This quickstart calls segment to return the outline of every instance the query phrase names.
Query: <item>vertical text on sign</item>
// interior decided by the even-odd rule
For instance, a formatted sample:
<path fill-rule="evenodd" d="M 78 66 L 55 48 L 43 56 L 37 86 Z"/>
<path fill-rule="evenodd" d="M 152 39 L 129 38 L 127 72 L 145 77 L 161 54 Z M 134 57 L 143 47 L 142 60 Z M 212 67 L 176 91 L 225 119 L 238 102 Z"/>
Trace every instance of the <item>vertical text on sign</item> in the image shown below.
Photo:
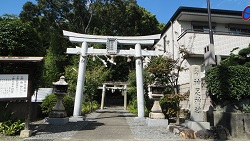
<path fill-rule="evenodd" d="M 201 82 L 200 71 L 200 67 L 198 66 L 194 66 L 193 82 L 194 96 L 194 112 L 199 113 L 201 113 L 202 109 L 201 108 Z"/>
<path fill-rule="evenodd" d="M 0 98 L 26 98 L 28 93 L 28 74 L 0 74 Z"/>

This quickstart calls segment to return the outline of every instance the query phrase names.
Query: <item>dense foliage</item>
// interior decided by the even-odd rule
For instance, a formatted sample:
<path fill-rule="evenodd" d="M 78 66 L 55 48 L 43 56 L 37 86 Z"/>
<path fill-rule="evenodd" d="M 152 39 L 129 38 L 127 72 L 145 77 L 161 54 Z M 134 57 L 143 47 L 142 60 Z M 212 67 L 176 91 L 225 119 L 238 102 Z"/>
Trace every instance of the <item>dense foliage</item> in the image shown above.
<path fill-rule="evenodd" d="M 129 111 L 135 114 L 137 114 L 137 99 L 136 76 L 136 71 L 134 70 L 132 71 L 131 71 L 128 77 L 129 77 L 128 81 L 129 85 L 128 94 L 128 98 L 129 102 L 128 107 Z M 149 80 L 149 75 L 148 71 L 144 69 L 143 72 L 144 83 L 143 84 L 144 90 L 144 94 L 145 110 L 145 116 L 149 116 L 148 115 L 152 107 L 153 103 L 153 102 L 150 98 L 149 100 L 148 91 L 148 87 L 150 79 Z"/>
<path fill-rule="evenodd" d="M 23 131 L 25 123 L 20 120 L 14 121 L 10 120 L 6 120 L 8 121 L 0 122 L 0 133 L 5 134 L 3 135 L 11 136 L 19 134 L 22 129 Z"/>
<path fill-rule="evenodd" d="M 20 14 L 20 19 L 24 22 L 30 22 L 31 25 L 36 28 L 42 38 L 42 46 L 47 49 L 45 60 L 44 74 L 42 86 L 45 87 L 51 86 L 51 83 L 57 80 L 61 75 L 65 73 L 63 68 L 67 65 L 74 65 L 72 55 L 69 56 L 64 54 L 66 48 L 72 46 L 67 39 L 62 38 L 62 30 L 68 30 L 74 32 L 90 34 L 105 35 L 130 36 L 143 35 L 158 34 L 163 26 L 163 24 L 159 24 L 155 16 L 151 14 L 143 8 L 138 6 L 135 0 L 124 1 L 124 0 L 69 0 L 71 1 L 65 0 L 51 1 L 45 0 L 38 0 L 36 5 L 30 2 L 24 3 L 23 10 Z M 117 81 L 126 81 L 129 72 L 133 67 L 135 65 L 126 62 L 126 58 L 122 57 L 115 57 L 115 62 L 121 62 L 116 65 L 108 65 L 112 71 L 110 71 L 111 76 L 108 80 Z M 118 48 L 124 48 L 123 46 Z"/>
<path fill-rule="evenodd" d="M 244 106 L 238 103 L 250 98 L 250 70 L 249 65 L 248 67 L 249 61 L 250 47 L 244 49 L 240 50 L 238 54 L 234 54 L 232 52 L 229 57 L 221 62 L 221 65 L 212 68 L 206 71 L 206 79 L 207 87 L 214 104 L 217 105 L 222 105 L 223 107 L 223 102 L 227 101 L 232 105 L 236 105 L 244 111 L 244 107 L 248 107 L 249 103 L 248 104 Z"/>
<path fill-rule="evenodd" d="M 45 52 L 40 43 L 40 38 L 36 30 L 28 23 L 24 23 L 19 19 L 16 17 L 9 16 L 5 16 L 5 17 L 0 18 L 0 51 L 1 49 L 0 55 L 3 56 L 40 56 L 44 55 Z"/>
<path fill-rule="evenodd" d="M 92 101 L 91 103 L 89 102 L 83 102 L 81 112 L 82 115 L 85 115 L 90 113 L 100 108 L 100 104 L 96 101 Z"/>
<path fill-rule="evenodd" d="M 165 56 L 158 56 L 156 57 L 152 57 L 149 64 L 148 65 L 147 69 L 150 73 L 152 77 L 151 80 L 151 84 L 155 83 L 157 81 L 158 84 L 159 82 L 159 85 L 166 86 L 171 84 L 171 77 L 173 77 L 169 74 L 174 70 L 176 64 L 176 60 L 174 60 Z M 171 89 L 174 91 L 174 88 Z"/>
<path fill-rule="evenodd" d="M 238 100 L 250 97 L 250 68 L 243 66 L 238 65 L 236 66 L 231 66 L 227 67 L 223 66 L 220 66 L 212 68 L 206 72 L 206 81 L 208 90 L 212 93 L 211 97 L 212 97 L 214 101 L 223 100 Z"/>

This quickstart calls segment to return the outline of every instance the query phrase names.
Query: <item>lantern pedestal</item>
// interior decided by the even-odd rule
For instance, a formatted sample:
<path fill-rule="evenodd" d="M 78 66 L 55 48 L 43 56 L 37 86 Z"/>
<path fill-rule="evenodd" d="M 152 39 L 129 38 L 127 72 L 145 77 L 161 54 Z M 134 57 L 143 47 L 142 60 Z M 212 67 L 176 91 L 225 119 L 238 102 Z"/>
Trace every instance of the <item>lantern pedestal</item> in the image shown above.
<path fill-rule="evenodd" d="M 65 93 L 60 93 L 62 94 L 56 93 L 55 94 L 57 99 L 57 103 L 56 104 L 53 108 L 51 112 L 49 113 L 49 117 L 52 118 L 64 118 L 68 115 L 67 114 L 65 110 L 65 107 L 64 107 L 62 102 L 63 98 L 65 95 Z"/>
<path fill-rule="evenodd" d="M 151 112 L 149 114 L 149 118 L 154 119 L 165 119 L 165 116 L 162 112 L 162 110 L 159 102 L 161 98 L 162 96 L 163 98 L 163 94 L 152 94 L 152 96 L 151 94 L 152 98 L 154 101 L 153 107 L 151 108 Z"/>

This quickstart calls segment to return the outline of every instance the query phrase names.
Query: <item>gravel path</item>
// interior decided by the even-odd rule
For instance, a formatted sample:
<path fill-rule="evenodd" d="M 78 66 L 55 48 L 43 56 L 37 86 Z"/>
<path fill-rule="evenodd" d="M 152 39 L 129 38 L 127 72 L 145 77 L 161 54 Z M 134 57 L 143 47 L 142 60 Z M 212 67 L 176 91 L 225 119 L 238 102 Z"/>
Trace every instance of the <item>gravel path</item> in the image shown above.
<path fill-rule="evenodd" d="M 127 122 L 129 124 L 131 131 L 133 134 L 135 139 L 146 139 L 163 140 L 178 140 L 183 139 L 179 136 L 175 135 L 167 130 L 167 127 L 148 127 L 147 123 L 146 125 L 146 120 L 134 120 L 136 119 L 132 116 L 126 116 Z"/>
<path fill-rule="evenodd" d="M 73 118 L 69 118 L 69 123 L 68 123 L 64 125 L 50 125 L 43 120 L 36 122 L 34 122 L 32 126 L 36 129 L 36 125 L 39 128 L 37 132 L 35 131 L 33 135 L 30 137 L 25 139 L 25 141 L 37 139 L 43 139 L 43 141 L 48 141 L 56 139 L 69 139 L 76 133 L 80 130 L 90 122 L 96 118 L 100 113 L 90 113 L 85 120 L 81 120 Z"/>

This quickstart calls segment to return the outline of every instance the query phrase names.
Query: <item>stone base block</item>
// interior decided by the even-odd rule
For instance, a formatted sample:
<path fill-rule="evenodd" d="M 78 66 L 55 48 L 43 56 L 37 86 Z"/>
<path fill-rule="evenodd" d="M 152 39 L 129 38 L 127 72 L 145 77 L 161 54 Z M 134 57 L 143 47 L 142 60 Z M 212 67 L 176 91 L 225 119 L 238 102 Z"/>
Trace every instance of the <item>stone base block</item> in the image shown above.
<path fill-rule="evenodd" d="M 87 118 L 86 117 L 82 116 L 72 116 L 71 115 L 70 120 L 75 121 L 83 121 Z"/>
<path fill-rule="evenodd" d="M 146 118 L 144 117 L 135 117 L 134 120 L 137 121 L 143 121 L 144 120 L 145 122 Z"/>
<path fill-rule="evenodd" d="M 185 122 L 185 126 L 189 128 L 190 129 L 194 130 L 196 132 L 203 129 L 210 129 L 210 123 L 208 122 L 199 122 L 186 120 Z"/>
<path fill-rule="evenodd" d="M 67 117 L 67 115 L 66 111 L 59 111 L 53 110 L 55 111 L 51 111 L 49 114 L 49 118 L 63 118 Z"/>
<path fill-rule="evenodd" d="M 168 125 L 168 120 L 166 119 L 154 119 L 148 118 L 147 117 L 146 122 L 148 126 L 159 127 L 167 127 Z"/>
<path fill-rule="evenodd" d="M 45 121 L 49 123 L 50 124 L 62 125 L 68 123 L 69 122 L 69 118 L 67 117 L 63 118 L 45 118 Z"/>
<path fill-rule="evenodd" d="M 21 130 L 20 135 L 20 137 L 24 138 L 29 137 L 31 136 L 32 132 L 31 130 Z"/>
<path fill-rule="evenodd" d="M 149 115 L 150 118 L 153 119 L 165 119 L 165 115 L 162 113 L 158 113 L 150 112 Z"/>

